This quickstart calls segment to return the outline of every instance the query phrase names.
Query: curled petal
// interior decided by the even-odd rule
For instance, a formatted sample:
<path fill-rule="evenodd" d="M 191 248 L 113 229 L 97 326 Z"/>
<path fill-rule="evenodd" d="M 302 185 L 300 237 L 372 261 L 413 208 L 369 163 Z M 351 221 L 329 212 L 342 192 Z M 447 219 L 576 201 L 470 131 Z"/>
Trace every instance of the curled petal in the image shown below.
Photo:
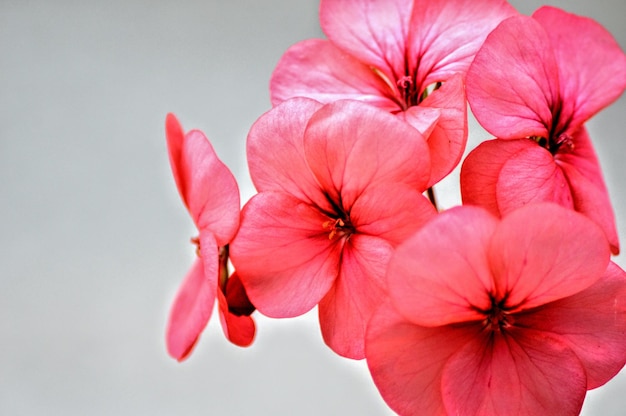
<path fill-rule="evenodd" d="M 229 341 L 236 345 L 243 347 L 247 347 L 253 342 L 255 334 L 255 324 L 253 319 L 247 315 L 238 315 L 230 312 L 226 298 L 222 292 L 218 291 L 217 295 L 218 297 L 219 313 L 221 324 L 224 334 Z"/>

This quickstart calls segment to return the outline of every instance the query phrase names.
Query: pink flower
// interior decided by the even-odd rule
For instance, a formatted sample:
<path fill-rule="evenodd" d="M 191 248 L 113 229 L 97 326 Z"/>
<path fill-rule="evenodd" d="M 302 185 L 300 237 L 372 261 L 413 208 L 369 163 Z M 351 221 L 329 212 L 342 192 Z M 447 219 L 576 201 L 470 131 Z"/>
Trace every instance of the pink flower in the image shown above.
<path fill-rule="evenodd" d="M 320 6 L 320 24 L 329 40 L 310 39 L 296 44 L 284 54 L 273 73 L 270 85 L 272 101 L 275 105 L 291 97 L 304 96 L 326 103 L 340 99 L 354 99 L 366 102 L 396 114 L 417 128 L 427 138 L 432 164 L 432 173 L 427 186 L 432 186 L 450 172 L 460 161 L 467 138 L 466 102 L 463 81 L 464 75 L 476 52 L 489 32 L 502 20 L 517 13 L 505 0 L 401 0 L 376 1 L 356 0 L 322 0 Z"/>
<path fill-rule="evenodd" d="M 385 286 L 383 279 L 392 248 L 435 214 L 435 210 L 422 194 L 428 181 L 430 164 L 425 141 L 416 130 L 387 113 L 355 101 L 338 101 L 324 106 L 310 99 L 296 98 L 285 102 L 262 116 L 252 127 L 247 142 L 248 161 L 252 179 L 259 192 L 243 207 L 241 228 L 231 246 L 231 257 L 252 302 L 263 314 L 276 318 L 299 316 L 319 304 L 320 325 L 325 342 L 337 353 L 350 358 L 362 358 L 365 327 L 371 312 L 384 296 Z"/>
<path fill-rule="evenodd" d="M 626 57 L 610 34 L 596 22 L 548 6 L 535 11 L 532 17 L 518 16 L 504 21 L 487 39 L 475 59 L 467 75 L 468 100 L 475 116 L 486 130 L 501 139 L 484 142 L 469 154 L 462 167 L 461 186 L 464 204 L 479 204 L 498 216 L 531 202 L 552 201 L 581 212 L 601 226 L 610 242 L 613 253 L 619 253 L 619 245 L 612 208 L 598 161 L 586 130 L 583 125 L 589 118 L 619 97 L 626 86 Z"/>
<path fill-rule="evenodd" d="M 189 355 L 211 316 L 216 296 L 218 300 L 220 317 L 225 335 L 232 342 L 241 346 L 249 345 L 253 339 L 255 331 L 254 323 L 250 315 L 254 309 L 249 302 L 235 273 L 229 280 L 227 269 L 228 245 L 238 229 L 240 218 L 240 204 L 237 184 L 231 172 L 217 157 L 210 143 L 201 131 L 193 130 L 185 134 L 174 115 L 168 114 L 166 121 L 166 132 L 170 163 L 177 187 L 181 197 L 199 231 L 199 236 L 191 241 L 197 245 L 198 257 L 187 274 L 177 294 L 171 309 L 166 331 L 166 341 L 169 354 L 181 362 Z"/>
<path fill-rule="evenodd" d="M 554 204 L 543 203 L 524 206 L 500 221 L 479 207 L 459 207 L 439 215 L 398 248 L 391 260 L 387 274 L 390 300 L 373 315 L 366 337 L 366 356 L 373 379 L 387 403 L 400 415 L 578 415 L 587 390 L 602 385 L 620 371 L 626 361 L 626 273 L 609 260 L 609 248 L 601 228 L 582 215 Z"/>

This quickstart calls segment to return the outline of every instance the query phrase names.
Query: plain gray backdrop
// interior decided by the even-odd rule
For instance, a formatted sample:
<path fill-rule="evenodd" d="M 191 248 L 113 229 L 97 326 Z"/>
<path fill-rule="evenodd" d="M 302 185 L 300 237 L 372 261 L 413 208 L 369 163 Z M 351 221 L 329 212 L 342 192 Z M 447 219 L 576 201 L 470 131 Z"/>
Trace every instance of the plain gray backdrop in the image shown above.
<path fill-rule="evenodd" d="M 146 1 L 0 1 L 0 251 L 0 415 L 392 415 L 373 386 L 364 363 L 339 359 L 322 343 L 315 311 L 298 319 L 274 321 L 257 316 L 258 336 L 252 348 L 240 349 L 226 342 L 216 319 L 212 320 L 190 359 L 180 365 L 165 354 L 164 329 L 169 305 L 181 280 L 193 260 L 194 248 L 189 242 L 195 231 L 174 187 L 167 156 L 163 127 L 166 112 L 176 112 L 186 129 L 199 128 L 205 131 L 222 159 L 239 179 L 244 202 L 253 193 L 246 167 L 244 148 L 247 131 L 256 118 L 269 109 L 268 81 L 275 64 L 287 47 L 302 39 L 324 36 L 319 29 L 316 0 Z M 623 97 L 588 123 L 614 203 L 622 245 L 626 239 L 625 151 L 626 101 Z M 595 18 L 611 31 L 623 48 L 626 44 L 626 3 L 622 0 L 562 1 L 548 3 Z M 625 370 L 605 386 L 588 394 L 584 415 L 623 415 L 626 410 L 626 374 Z M 456 174 L 435 190 L 445 208 L 460 203 Z M 542 3 L 533 0 L 511 1 L 523 13 L 529 14 Z M 468 150 L 489 137 L 473 123 Z M 614 260 L 625 268 L 623 256 Z"/>

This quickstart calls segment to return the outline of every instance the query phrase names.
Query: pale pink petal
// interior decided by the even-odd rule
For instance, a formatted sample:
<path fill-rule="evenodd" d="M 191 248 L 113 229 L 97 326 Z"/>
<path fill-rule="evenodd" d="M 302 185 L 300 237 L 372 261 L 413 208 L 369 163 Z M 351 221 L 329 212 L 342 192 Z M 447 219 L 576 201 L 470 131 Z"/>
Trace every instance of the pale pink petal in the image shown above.
<path fill-rule="evenodd" d="M 179 289 L 171 308 L 166 331 L 166 343 L 169 355 L 180 361 L 184 360 L 191 352 L 201 333 L 206 326 L 211 316 L 215 300 L 217 288 L 218 260 L 217 243 L 210 233 L 201 234 L 201 249 L 207 253 L 214 251 L 214 256 L 206 255 L 201 259 L 197 259 L 183 281 Z"/>
<path fill-rule="evenodd" d="M 510 309 L 525 310 L 575 294 L 589 287 L 601 277 L 606 269 L 610 257 L 609 246 L 601 229 L 591 221 L 579 213 L 551 203 L 536 203 L 520 208 L 504 217 L 493 236 L 489 250 L 491 269 L 495 279 L 498 299 L 505 299 L 505 306 Z"/>
<path fill-rule="evenodd" d="M 253 320 L 250 316 L 242 315 L 238 315 L 231 313 L 224 294 L 220 291 L 217 292 L 218 300 L 220 321 L 224 334 L 229 341 L 236 345 L 243 347 L 247 347 L 253 342 L 255 334 L 255 324 Z"/>
<path fill-rule="evenodd" d="M 291 317 L 301 315 L 316 305 L 329 290 L 338 274 L 342 241 L 341 239 L 330 240 L 328 231 L 323 225 L 330 220 L 315 207 L 307 204 L 287 194 L 276 192 L 262 192 L 252 197 L 243 209 L 241 226 L 237 235 L 230 246 L 230 257 L 245 287 L 250 300 L 261 313 L 273 317 Z"/>
<path fill-rule="evenodd" d="M 603 277 L 589 288 L 571 296 L 515 316 L 515 325 L 533 328 L 555 334 L 574 351 L 584 365 L 587 375 L 587 390 L 601 386 L 618 373 L 626 363 L 626 273 L 611 261 Z"/>
<path fill-rule="evenodd" d="M 605 184 L 600 165 L 586 130 L 582 128 L 573 135 L 574 148 L 568 152 L 560 152 L 555 156 L 556 162 L 562 169 L 568 181 L 572 192 L 574 209 L 582 213 L 595 222 L 603 229 L 611 246 L 612 254 L 619 255 L 619 241 L 615 221 L 615 217 L 609 195 Z"/>
<path fill-rule="evenodd" d="M 501 140 L 496 139 L 483 142 L 469 153 L 463 163 L 460 176 L 460 183 L 463 205 L 477 205 L 486 209 L 495 216 L 501 216 L 496 190 L 502 168 L 511 157 L 518 153 L 538 146 L 535 142 L 526 139 L 512 140 Z"/>
<path fill-rule="evenodd" d="M 175 115 L 169 112 L 166 117 L 166 125 L 165 123 L 167 145 L 170 164 L 177 188 L 183 202 L 188 209 L 189 204 L 187 198 L 187 188 L 189 180 L 186 172 L 182 170 L 183 160 L 184 130 Z"/>
<path fill-rule="evenodd" d="M 294 98 L 283 103 L 267 112 L 258 119 L 251 128 L 247 140 L 247 152 L 248 164 L 252 180 L 258 192 L 269 191 L 281 191 L 292 195 L 304 201 L 312 200 L 321 205 L 324 198 L 318 185 L 310 170 L 304 157 L 303 138 L 306 125 L 310 117 L 323 105 L 313 100 L 305 98 Z"/>
<path fill-rule="evenodd" d="M 354 359 L 364 359 L 364 345 L 366 326 L 372 313 L 380 304 L 386 294 L 384 278 L 389 259 L 393 250 L 390 244 L 379 238 L 354 233 L 345 243 L 342 255 L 340 273 L 333 286 L 319 304 L 319 315 L 321 331 L 327 345 L 339 355 Z"/>
<path fill-rule="evenodd" d="M 401 107 L 394 98 L 397 94 L 397 88 L 393 85 L 389 85 L 368 66 L 350 55 L 340 50 L 329 41 L 317 39 L 310 39 L 298 43 L 289 48 L 281 58 L 271 77 L 270 84 L 271 101 L 274 106 L 290 98 L 297 97 L 307 97 L 323 103 L 327 103 L 341 99 L 354 99 L 363 101 L 391 112 L 398 111 Z"/>
<path fill-rule="evenodd" d="M 505 0 L 473 0 L 469 2 L 465 0 L 415 0 L 409 33 L 409 43 L 407 56 L 412 58 L 408 63 L 411 73 L 416 73 L 417 83 L 422 86 L 422 90 L 433 83 L 447 80 L 456 73 L 465 74 L 475 54 L 483 43 L 487 35 L 503 20 L 518 13 Z"/>
<path fill-rule="evenodd" d="M 501 215 L 505 215 L 518 208 L 531 203 L 540 202 L 553 202 L 567 208 L 573 208 L 572 192 L 563 172 L 555 162 L 551 153 L 544 148 L 531 142 L 532 145 L 510 156 L 502 166 L 499 175 L 496 186 L 496 199 Z"/>
<path fill-rule="evenodd" d="M 306 158 L 313 173 L 323 188 L 333 200 L 338 201 L 340 193 L 344 208 L 348 208 L 366 187 L 387 182 L 398 182 L 405 183 L 420 191 L 424 191 L 430 174 L 430 162 L 425 140 L 417 130 L 387 112 L 359 102 L 344 100 L 325 105 L 312 116 L 305 132 L 304 144 Z"/>
<path fill-rule="evenodd" d="M 445 414 L 442 400 L 441 385 L 442 372 L 445 364 L 452 355 L 479 333 L 480 329 L 477 325 L 447 326 L 428 328 L 415 325 L 407 321 L 388 303 L 384 303 L 374 314 L 368 325 L 365 347 L 367 363 L 374 382 L 386 403 L 397 413 L 403 415 L 438 415 Z"/>
<path fill-rule="evenodd" d="M 549 137 L 549 130 L 553 121 L 552 111 L 559 98 L 559 89 L 558 68 L 546 32 L 534 19 L 524 16 L 510 18 L 501 23 L 487 38 L 484 44 L 477 54 L 467 74 L 467 94 L 469 103 L 473 113 L 481 125 L 492 134 L 498 137 L 507 139 L 534 136 Z"/>
<path fill-rule="evenodd" d="M 382 238 L 395 246 L 407 239 L 438 213 L 433 205 L 419 192 L 404 184 L 398 183 L 390 183 L 367 188 L 356 200 L 350 211 L 350 219 L 358 233 Z"/>
<path fill-rule="evenodd" d="M 405 74 L 406 44 L 413 0 L 394 0 L 379 2 L 364 0 L 322 0 L 320 4 L 320 26 L 331 42 L 366 64 L 384 72 L 391 79 L 398 79 Z"/>
<path fill-rule="evenodd" d="M 419 325 L 430 326 L 444 325 L 449 323 L 484 319 L 479 310 L 488 310 L 491 306 L 490 294 L 494 285 L 487 256 L 488 245 L 498 221 L 484 210 L 470 206 L 453 208 L 438 215 L 425 225 L 413 236 L 398 247 L 390 263 L 387 276 L 390 296 L 394 305 L 406 318 Z"/>
<path fill-rule="evenodd" d="M 578 415 L 586 393 L 585 371 L 580 361 L 571 349 L 557 339 L 540 332 L 524 328 L 505 333 L 482 332 L 451 357 L 443 371 L 442 383 L 443 399 L 447 414 L 488 415 L 516 415 L 521 416 L 552 415 L 573 416 Z"/>
<path fill-rule="evenodd" d="M 597 22 L 589 18 L 575 15 L 553 7 L 543 6 L 531 16 L 544 27 L 551 42 L 558 64 L 562 108 L 557 131 L 562 132 L 562 128 L 567 128 L 570 132 L 582 125 L 585 121 L 618 98 L 626 87 L 626 56 L 611 34 Z"/>

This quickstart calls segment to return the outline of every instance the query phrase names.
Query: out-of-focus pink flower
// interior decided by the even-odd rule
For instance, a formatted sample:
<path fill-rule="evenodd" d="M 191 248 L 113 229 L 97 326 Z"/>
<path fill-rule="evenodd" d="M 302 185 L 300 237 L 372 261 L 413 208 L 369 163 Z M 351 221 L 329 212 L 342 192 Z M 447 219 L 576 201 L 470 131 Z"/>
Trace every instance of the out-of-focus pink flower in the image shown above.
<path fill-rule="evenodd" d="M 532 17 L 520 16 L 508 19 L 493 31 L 477 54 L 467 74 L 467 90 L 469 103 L 477 119 L 486 130 L 501 139 L 484 142 L 471 152 L 464 162 L 461 175 L 461 189 L 464 203 L 482 205 L 498 216 L 531 202 L 552 201 L 581 212 L 601 226 L 610 242 L 613 254 L 620 252 L 613 211 L 595 152 L 583 123 L 620 96 L 626 86 L 626 57 L 611 35 L 595 21 L 550 7 L 543 7 L 535 12 Z"/>
<path fill-rule="evenodd" d="M 585 216 L 551 203 L 527 205 L 499 220 L 481 208 L 466 206 L 452 209 L 439 215 L 399 247 L 391 259 L 387 276 L 390 298 L 372 317 L 367 331 L 366 356 L 373 379 L 387 403 L 400 415 L 578 415 L 587 390 L 602 385 L 620 371 L 626 361 L 626 273 L 609 260 L 609 246 L 601 229 Z"/>
<path fill-rule="evenodd" d="M 326 343 L 338 354 L 352 358 L 362 358 L 364 332 L 371 312 L 384 297 L 385 285 L 383 279 L 392 248 L 437 213 L 422 194 L 429 178 L 429 157 L 424 139 L 415 129 L 391 115 L 363 103 L 346 100 L 324 105 L 306 98 L 295 98 L 279 105 L 261 117 L 250 130 L 247 145 L 248 161 L 252 179 L 259 192 L 243 208 L 240 230 L 231 245 L 231 257 L 252 302 L 262 313 L 272 317 L 293 317 L 303 314 L 318 304 L 321 329 Z"/>
<path fill-rule="evenodd" d="M 237 231 L 240 219 L 240 204 L 237 183 L 231 172 L 217 157 L 209 141 L 201 131 L 193 130 L 185 134 L 174 115 L 168 114 L 166 121 L 166 133 L 170 163 L 179 193 L 199 232 L 199 236 L 191 240 L 197 245 L 198 256 L 181 285 L 171 308 L 166 331 L 166 343 L 169 354 L 181 362 L 189 355 L 210 318 L 217 295 L 220 316 L 224 333 L 231 342 L 241 346 L 249 345 L 254 338 L 255 326 L 250 314 L 254 310 L 247 300 L 235 273 L 229 280 L 227 273 L 228 245 Z"/>
<path fill-rule="evenodd" d="M 320 24 L 329 40 L 310 39 L 295 44 L 281 58 L 271 78 L 270 87 L 272 101 L 275 105 L 291 97 L 304 96 L 326 103 L 340 99 L 357 99 L 397 114 L 422 132 L 428 143 L 432 164 L 431 176 L 428 185 L 432 186 L 450 172 L 460 161 L 467 139 L 467 118 L 463 77 L 476 52 L 489 32 L 504 19 L 515 14 L 515 10 L 504 0 L 396 0 L 379 1 L 358 0 L 322 0 L 320 6 Z"/>

